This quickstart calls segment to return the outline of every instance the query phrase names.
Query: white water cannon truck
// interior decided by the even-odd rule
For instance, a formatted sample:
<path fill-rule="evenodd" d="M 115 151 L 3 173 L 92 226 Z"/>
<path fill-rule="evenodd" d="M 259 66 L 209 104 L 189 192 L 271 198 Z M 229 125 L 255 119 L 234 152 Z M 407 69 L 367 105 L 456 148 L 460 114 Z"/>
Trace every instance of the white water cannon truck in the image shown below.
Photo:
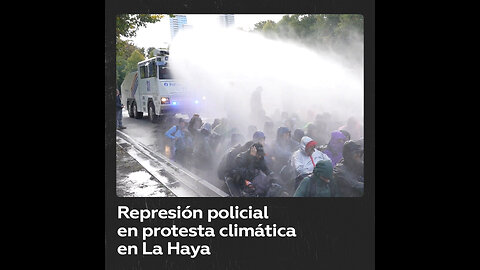
<path fill-rule="evenodd" d="M 121 94 L 122 104 L 126 105 L 129 117 L 139 119 L 143 118 L 143 114 L 147 112 L 150 121 L 154 122 L 158 116 L 167 115 L 172 115 L 176 113 L 187 113 L 192 104 L 197 104 L 198 100 L 186 93 L 185 88 L 173 79 L 168 67 L 169 53 L 167 50 L 154 49 L 154 57 L 142 61 L 137 64 L 137 71 L 127 74 L 121 85 Z"/>

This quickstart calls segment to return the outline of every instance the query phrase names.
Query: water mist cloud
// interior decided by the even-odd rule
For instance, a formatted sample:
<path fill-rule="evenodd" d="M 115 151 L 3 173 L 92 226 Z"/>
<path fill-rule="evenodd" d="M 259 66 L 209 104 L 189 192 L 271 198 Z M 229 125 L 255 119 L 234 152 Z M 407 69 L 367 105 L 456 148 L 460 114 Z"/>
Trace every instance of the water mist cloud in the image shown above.
<path fill-rule="evenodd" d="M 332 53 L 313 51 L 295 43 L 268 39 L 259 34 L 240 31 L 233 29 L 211 28 L 207 29 L 188 29 L 178 34 L 171 44 L 170 51 L 170 65 L 174 75 L 189 89 L 200 96 L 206 96 L 208 100 L 207 112 L 218 117 L 233 115 L 248 117 L 250 110 L 250 95 L 257 87 L 262 86 L 262 103 L 268 116 L 277 111 L 294 112 L 301 116 L 306 116 L 308 109 L 317 113 L 328 112 L 344 120 L 351 116 L 361 119 L 363 115 L 363 66 L 347 65 Z M 363 45 L 354 47 L 363 50 Z"/>

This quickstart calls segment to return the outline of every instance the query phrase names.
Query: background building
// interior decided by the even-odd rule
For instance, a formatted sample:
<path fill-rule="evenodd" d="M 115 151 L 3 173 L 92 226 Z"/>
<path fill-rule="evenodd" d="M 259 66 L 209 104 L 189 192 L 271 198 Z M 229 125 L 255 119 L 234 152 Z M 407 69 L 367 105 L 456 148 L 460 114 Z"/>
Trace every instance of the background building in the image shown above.
<path fill-rule="evenodd" d="M 178 32 L 179 30 L 183 29 L 185 24 L 187 23 L 187 19 L 185 15 L 181 15 L 175 14 L 175 17 L 171 18 L 170 19 L 170 24 L 171 38 L 173 39 Z"/>
<path fill-rule="evenodd" d="M 221 26 L 226 27 L 230 27 L 235 25 L 235 21 L 234 16 L 233 14 L 221 14 L 223 15 L 219 15 L 219 22 Z"/>

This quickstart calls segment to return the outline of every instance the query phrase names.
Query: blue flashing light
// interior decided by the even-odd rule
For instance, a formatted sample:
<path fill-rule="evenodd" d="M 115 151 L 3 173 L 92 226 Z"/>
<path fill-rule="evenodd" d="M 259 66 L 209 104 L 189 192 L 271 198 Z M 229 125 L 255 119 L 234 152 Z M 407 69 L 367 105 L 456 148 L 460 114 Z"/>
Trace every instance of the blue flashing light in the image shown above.
<path fill-rule="evenodd" d="M 195 100 L 195 104 L 198 104 L 200 102 L 197 100 Z"/>
<path fill-rule="evenodd" d="M 177 105 L 177 103 L 178 102 L 174 101 L 173 100 L 172 105 Z"/>

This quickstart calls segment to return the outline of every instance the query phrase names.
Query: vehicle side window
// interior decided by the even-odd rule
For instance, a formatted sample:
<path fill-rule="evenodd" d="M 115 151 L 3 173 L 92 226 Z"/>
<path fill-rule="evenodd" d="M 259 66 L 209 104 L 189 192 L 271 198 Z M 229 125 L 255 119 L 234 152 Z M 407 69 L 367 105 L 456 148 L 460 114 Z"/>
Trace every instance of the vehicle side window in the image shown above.
<path fill-rule="evenodd" d="M 170 73 L 170 71 L 167 67 L 163 66 L 159 66 L 159 79 L 171 79 L 172 77 Z"/>
<path fill-rule="evenodd" d="M 148 66 L 148 77 L 156 77 L 157 73 L 157 67 L 155 61 L 151 61 Z"/>
<path fill-rule="evenodd" d="M 140 75 L 141 79 L 145 78 L 146 76 L 146 69 L 145 65 L 141 65 L 143 66 L 140 66 Z"/>

